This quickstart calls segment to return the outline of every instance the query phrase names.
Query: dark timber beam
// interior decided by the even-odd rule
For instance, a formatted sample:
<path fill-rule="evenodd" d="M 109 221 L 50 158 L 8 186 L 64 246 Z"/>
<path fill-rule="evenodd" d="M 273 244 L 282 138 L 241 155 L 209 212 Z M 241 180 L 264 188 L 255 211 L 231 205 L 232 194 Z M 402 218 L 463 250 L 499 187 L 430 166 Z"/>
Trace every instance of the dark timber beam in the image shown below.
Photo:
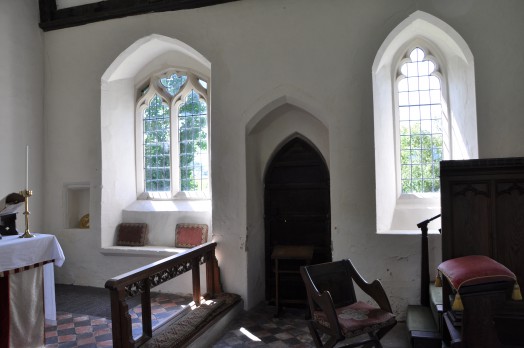
<path fill-rule="evenodd" d="M 71 27 L 104 20 L 155 12 L 173 11 L 210 6 L 240 0 L 107 0 L 89 4 L 61 9 L 57 9 L 56 0 L 39 0 L 40 16 L 40 21 L 39 25 L 42 30 L 47 31 Z"/>

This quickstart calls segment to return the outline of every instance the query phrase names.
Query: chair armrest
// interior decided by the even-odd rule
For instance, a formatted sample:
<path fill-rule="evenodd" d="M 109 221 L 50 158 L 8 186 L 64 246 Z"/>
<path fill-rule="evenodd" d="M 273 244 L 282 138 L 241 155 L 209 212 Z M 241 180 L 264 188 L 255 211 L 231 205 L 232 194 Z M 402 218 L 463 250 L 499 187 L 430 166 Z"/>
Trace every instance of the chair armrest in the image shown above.
<path fill-rule="evenodd" d="M 386 311 L 392 313 L 392 309 L 388 298 L 386 294 L 380 281 L 377 279 L 370 283 L 367 282 L 359 273 L 352 264 L 351 260 L 347 259 L 351 273 L 352 278 L 358 286 L 378 304 L 381 309 Z"/>
<path fill-rule="evenodd" d="M 376 301 L 380 308 L 388 312 L 392 313 L 392 309 L 389 300 L 383 287 L 380 281 L 378 279 L 373 281 L 370 285 L 369 289 L 369 293 L 365 292 L 370 296 Z"/>
<path fill-rule="evenodd" d="M 335 308 L 332 297 L 330 292 L 328 291 L 319 292 L 312 280 L 310 275 L 306 269 L 303 265 L 300 269 L 300 272 L 305 284 L 312 318 L 314 318 L 314 313 L 315 307 L 319 307 L 321 311 L 325 313 L 327 319 L 330 325 L 329 330 L 336 333 L 337 337 L 342 337 L 342 332 L 338 320 Z"/>
<path fill-rule="evenodd" d="M 328 321 L 330 325 L 330 329 L 337 331 L 339 335 L 342 335 L 332 297 L 329 291 L 324 291 L 321 293 L 317 292 L 311 296 L 313 300 L 325 314 Z"/>

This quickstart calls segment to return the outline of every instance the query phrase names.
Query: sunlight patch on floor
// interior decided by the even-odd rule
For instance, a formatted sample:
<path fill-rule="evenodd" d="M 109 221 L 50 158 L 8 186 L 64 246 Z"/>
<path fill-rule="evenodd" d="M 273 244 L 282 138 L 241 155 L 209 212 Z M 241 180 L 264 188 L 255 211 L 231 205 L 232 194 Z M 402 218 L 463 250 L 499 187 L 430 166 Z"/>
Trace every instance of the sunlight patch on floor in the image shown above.
<path fill-rule="evenodd" d="M 243 327 L 241 327 L 240 330 L 241 334 L 242 333 L 246 336 L 253 341 L 258 342 L 262 341 L 256 336 Z"/>

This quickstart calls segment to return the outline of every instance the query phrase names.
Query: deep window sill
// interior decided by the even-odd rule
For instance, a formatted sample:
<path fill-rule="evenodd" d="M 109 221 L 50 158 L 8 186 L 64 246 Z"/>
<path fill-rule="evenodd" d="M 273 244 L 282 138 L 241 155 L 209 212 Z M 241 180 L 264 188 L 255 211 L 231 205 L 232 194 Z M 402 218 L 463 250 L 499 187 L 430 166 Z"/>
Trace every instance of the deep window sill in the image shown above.
<path fill-rule="evenodd" d="M 390 211 L 390 218 L 386 221 L 380 221 L 383 223 L 377 225 L 377 234 L 408 235 L 420 235 L 421 231 L 416 225 L 441 213 L 440 198 L 438 194 L 425 194 L 421 195 L 411 194 L 405 194 L 397 198 L 395 202 L 389 206 L 388 211 Z M 428 224 L 428 234 L 438 234 L 441 227 L 441 220 L 438 218 Z"/>
<path fill-rule="evenodd" d="M 149 212 L 174 212 L 178 211 L 183 212 L 210 212 L 212 208 L 211 200 L 137 200 L 124 209 L 126 211 Z"/>
<path fill-rule="evenodd" d="M 416 229 L 418 230 L 390 230 L 381 232 L 377 232 L 377 234 L 382 235 L 400 235 L 404 236 L 409 235 L 420 235 L 422 234 L 420 229 Z M 440 233 L 438 229 L 428 229 L 428 235 L 439 235 Z"/>

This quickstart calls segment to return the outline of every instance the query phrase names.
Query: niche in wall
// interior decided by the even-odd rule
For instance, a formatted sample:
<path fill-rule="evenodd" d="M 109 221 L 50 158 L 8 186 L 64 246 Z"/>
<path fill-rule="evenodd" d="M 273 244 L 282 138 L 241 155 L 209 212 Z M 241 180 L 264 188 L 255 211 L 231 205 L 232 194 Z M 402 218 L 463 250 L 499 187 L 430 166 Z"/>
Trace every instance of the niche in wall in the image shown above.
<path fill-rule="evenodd" d="M 90 211 L 90 187 L 89 183 L 74 183 L 70 184 L 66 184 L 64 188 L 65 216 L 65 229 L 88 228 L 89 219 L 86 227 L 86 216 Z"/>

